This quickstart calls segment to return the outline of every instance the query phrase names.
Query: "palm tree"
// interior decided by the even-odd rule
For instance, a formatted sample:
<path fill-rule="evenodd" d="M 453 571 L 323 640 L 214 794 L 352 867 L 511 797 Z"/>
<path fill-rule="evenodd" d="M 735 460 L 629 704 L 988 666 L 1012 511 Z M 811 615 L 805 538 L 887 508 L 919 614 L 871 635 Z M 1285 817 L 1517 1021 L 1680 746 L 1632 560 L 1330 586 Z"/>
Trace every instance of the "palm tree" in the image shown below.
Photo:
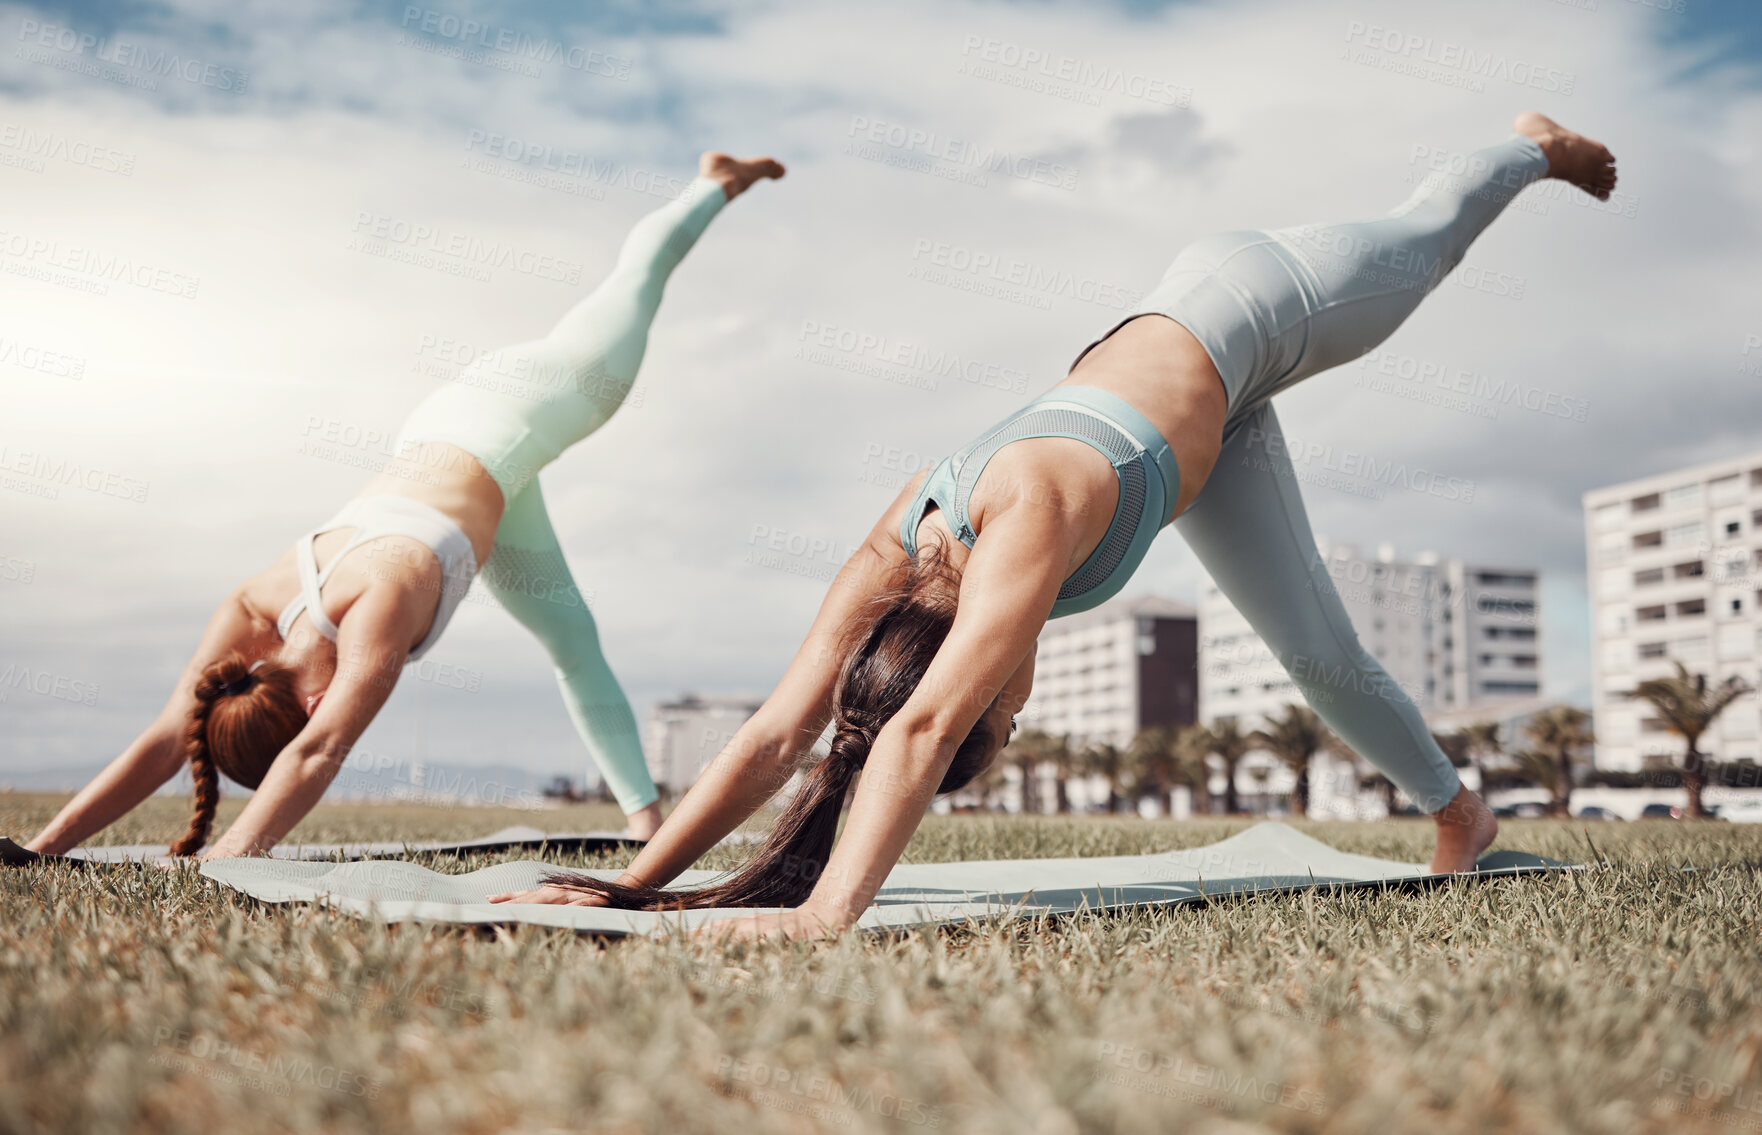
<path fill-rule="evenodd" d="M 1171 791 L 1183 779 L 1182 758 L 1178 734 L 1174 729 L 1164 726 L 1155 726 L 1139 731 L 1133 738 L 1126 752 L 1126 763 L 1133 804 L 1147 794 L 1155 799 L 1164 816 L 1172 814 Z"/>
<path fill-rule="evenodd" d="M 1242 732 L 1236 718 L 1232 716 L 1218 717 L 1208 731 L 1208 753 L 1220 759 L 1225 777 L 1224 810 L 1226 814 L 1234 815 L 1240 812 L 1236 782 L 1237 766 L 1253 746 L 1248 735 Z"/>
<path fill-rule="evenodd" d="M 1561 772 L 1560 765 L 1554 754 L 1540 749 L 1525 748 L 1512 751 L 1508 755 L 1513 765 L 1511 772 L 1517 782 L 1526 783 L 1549 790 L 1551 795 L 1558 798 Z"/>
<path fill-rule="evenodd" d="M 1210 769 L 1209 759 L 1212 749 L 1212 732 L 1202 725 L 1190 724 L 1180 729 L 1174 738 L 1174 747 L 1178 782 L 1189 786 L 1193 801 L 1193 810 L 1200 814 L 1211 814 Z"/>
<path fill-rule="evenodd" d="M 1097 742 L 1085 747 L 1078 755 L 1078 765 L 1087 777 L 1100 776 L 1105 782 L 1107 790 L 1106 811 L 1111 814 L 1117 810 L 1122 778 L 1126 771 L 1125 754 L 1115 745 L 1105 742 Z"/>
<path fill-rule="evenodd" d="M 1480 790 L 1485 792 L 1486 765 L 1489 758 L 1495 759 L 1504 754 L 1499 722 L 1482 720 L 1465 726 L 1458 733 L 1463 739 L 1470 764 L 1476 771 Z"/>
<path fill-rule="evenodd" d="M 1039 769 L 1049 761 L 1060 761 L 1069 749 L 1064 737 L 1054 737 L 1038 729 L 1025 729 L 1015 737 L 1004 751 L 1012 766 L 1017 769 L 1021 782 L 1021 809 L 1024 814 L 1037 814 L 1042 811 L 1039 797 Z"/>
<path fill-rule="evenodd" d="M 1684 739 L 1685 747 L 1682 762 L 1683 783 L 1687 794 L 1686 817 L 1705 818 L 1702 796 L 1706 778 L 1704 755 L 1698 751 L 1698 740 L 1728 705 L 1754 689 L 1735 674 L 1718 685 L 1710 687 L 1707 676 L 1699 673 L 1691 675 L 1681 662 L 1676 661 L 1676 676 L 1642 681 L 1627 697 L 1648 701 L 1664 721 L 1669 731 Z"/>
<path fill-rule="evenodd" d="M 1559 704 L 1533 715 L 1524 725 L 1524 734 L 1535 748 L 1550 757 L 1559 770 L 1549 785 L 1552 795 L 1549 811 L 1553 816 L 1566 817 L 1570 815 L 1570 797 L 1574 780 L 1573 754 L 1594 743 L 1595 738 L 1590 725 L 1590 714 L 1571 705 Z"/>
<path fill-rule="evenodd" d="M 1313 709 L 1305 705 L 1286 704 L 1282 716 L 1268 718 L 1266 728 L 1256 730 L 1249 734 L 1249 741 L 1266 749 L 1295 773 L 1296 780 L 1291 795 L 1291 815 L 1297 819 L 1307 816 L 1310 792 L 1310 766 L 1315 753 L 1329 746 L 1330 731 Z"/>

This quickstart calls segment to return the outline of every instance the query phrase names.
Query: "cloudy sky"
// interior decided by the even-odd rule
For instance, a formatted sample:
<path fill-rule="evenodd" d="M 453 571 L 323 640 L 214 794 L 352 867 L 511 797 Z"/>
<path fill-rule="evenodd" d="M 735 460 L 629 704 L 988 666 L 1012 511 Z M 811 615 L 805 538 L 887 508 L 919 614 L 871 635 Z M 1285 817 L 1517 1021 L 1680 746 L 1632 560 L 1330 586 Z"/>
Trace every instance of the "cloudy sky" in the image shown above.
<path fill-rule="evenodd" d="M 1182 245 L 1210 231 L 1362 218 L 1396 205 L 1431 166 L 1503 137 L 1515 111 L 1534 107 L 1607 141 L 1620 157 L 1621 192 L 1609 206 L 1532 189 L 1380 354 L 1280 397 L 1281 419 L 1319 477 L 1351 455 L 1473 482 L 1465 500 L 1364 479 L 1304 489 L 1317 530 L 1334 539 L 1542 569 L 1547 694 L 1583 700 L 1589 687 L 1581 493 L 1596 486 L 1761 449 L 1762 37 L 1755 5 L 1732 0 L 1515 0 L 1467 4 L 1310 0 L 1219 4 L 887 3 L 344 4 L 177 0 L 0 8 L 0 743 L 0 770 L 110 758 L 160 706 L 216 600 L 354 493 L 411 406 L 473 354 L 539 334 L 605 271 L 629 223 L 689 177 L 703 148 L 777 155 L 791 172 L 726 209 L 672 281 L 632 404 L 544 475 L 555 523 L 638 711 L 681 692 L 769 691 L 838 562 L 908 475 L 1060 378 L 1075 352 L 1118 320 Z M 470 602 L 361 743 L 376 754 L 584 771 L 540 648 L 490 602 Z M 1130 590 L 1192 600 L 1199 569 L 1172 531 L 1154 549 Z M 451 250 L 497 246 L 580 273 L 486 269 Z"/>

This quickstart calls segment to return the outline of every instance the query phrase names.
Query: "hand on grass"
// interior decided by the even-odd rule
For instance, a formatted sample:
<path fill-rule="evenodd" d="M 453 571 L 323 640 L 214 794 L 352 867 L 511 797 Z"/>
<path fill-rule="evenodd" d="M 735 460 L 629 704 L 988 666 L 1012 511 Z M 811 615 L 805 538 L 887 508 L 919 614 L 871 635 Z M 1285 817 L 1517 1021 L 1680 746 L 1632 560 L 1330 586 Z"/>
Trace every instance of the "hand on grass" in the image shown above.
<path fill-rule="evenodd" d="M 835 937 L 855 920 L 805 905 L 785 912 L 756 914 L 712 922 L 699 927 L 693 933 L 697 936 L 708 937 L 725 942 L 761 940 L 775 938 L 787 940 L 820 938 L 827 939 Z"/>
<path fill-rule="evenodd" d="M 604 896 L 556 886 L 546 886 L 530 890 L 497 894 L 488 897 L 489 903 L 540 904 L 600 907 L 610 905 Z"/>

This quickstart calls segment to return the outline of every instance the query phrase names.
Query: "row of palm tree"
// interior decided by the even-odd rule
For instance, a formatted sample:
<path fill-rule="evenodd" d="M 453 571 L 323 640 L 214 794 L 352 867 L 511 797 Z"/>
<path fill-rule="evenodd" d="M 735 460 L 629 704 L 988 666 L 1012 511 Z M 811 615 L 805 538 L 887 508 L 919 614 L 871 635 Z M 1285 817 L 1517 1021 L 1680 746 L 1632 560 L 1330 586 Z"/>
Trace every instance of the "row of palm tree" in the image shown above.
<path fill-rule="evenodd" d="M 1234 717 L 1221 717 L 1211 724 L 1141 730 L 1125 748 L 1105 743 L 1074 747 L 1067 739 L 1028 729 L 1012 742 L 980 788 L 989 794 L 1002 786 L 1012 769 L 1021 786 L 1023 810 L 1043 813 L 1040 769 L 1054 769 L 1052 811 L 1070 811 L 1069 781 L 1076 778 L 1104 782 L 1107 812 L 1135 808 L 1137 801 L 1149 798 L 1167 815 L 1175 788 L 1189 789 L 1196 812 L 1209 813 L 1214 809 L 1210 786 L 1214 774 L 1222 773 L 1224 791 L 1219 804 L 1224 815 L 1242 812 L 1236 777 L 1244 758 L 1257 751 L 1268 753 L 1292 772 L 1295 781 L 1289 796 L 1289 814 L 1301 818 L 1309 812 L 1312 762 L 1318 754 L 1328 753 L 1360 768 L 1359 787 L 1380 789 L 1391 813 L 1396 809 L 1395 785 L 1371 770 L 1307 705 L 1287 704 L 1260 729 L 1244 730 Z M 1456 766 L 1474 768 L 1483 787 L 1493 778 L 1547 788 L 1550 815 L 1569 816 L 1572 789 L 1580 775 L 1580 758 L 1595 741 L 1588 712 L 1562 703 L 1544 709 L 1524 721 L 1520 746 L 1508 750 L 1498 722 L 1481 721 L 1434 737 Z M 1676 675 L 1642 682 L 1626 696 L 1648 703 L 1669 732 L 1683 739 L 1682 776 L 1688 799 L 1686 816 L 1705 817 L 1706 756 L 1698 750 L 1699 741 L 1727 706 L 1753 689 L 1737 676 L 1715 686 L 1703 675 L 1690 673 L 1678 662 Z"/>

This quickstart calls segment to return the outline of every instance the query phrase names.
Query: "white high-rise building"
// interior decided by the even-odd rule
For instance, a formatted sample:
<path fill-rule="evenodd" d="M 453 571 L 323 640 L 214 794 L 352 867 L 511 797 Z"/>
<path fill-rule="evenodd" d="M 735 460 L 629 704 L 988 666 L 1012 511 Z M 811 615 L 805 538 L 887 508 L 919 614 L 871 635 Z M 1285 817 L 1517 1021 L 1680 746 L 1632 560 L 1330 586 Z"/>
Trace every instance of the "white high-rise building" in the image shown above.
<path fill-rule="evenodd" d="M 741 696 L 701 697 L 686 693 L 676 701 L 655 704 L 651 712 L 645 749 L 650 775 L 663 791 L 677 797 L 690 787 L 749 717 L 760 708 L 763 699 Z"/>
<path fill-rule="evenodd" d="M 1679 755 L 1683 746 L 1644 705 L 1622 695 L 1642 680 L 1674 674 L 1673 659 L 1716 683 L 1735 673 L 1755 686 L 1762 649 L 1762 578 L 1762 452 L 1586 492 L 1587 584 L 1592 608 L 1596 764 L 1611 770 L 1636 770 L 1649 761 Z M 1701 751 L 1723 762 L 1758 757 L 1762 716 L 1753 693 L 1728 708 L 1700 743 Z"/>
<path fill-rule="evenodd" d="M 1381 545 L 1373 558 L 1362 557 L 1351 545 L 1320 545 L 1318 549 L 1363 646 L 1373 655 L 1423 712 L 1540 695 L 1539 587 L 1534 569 L 1476 566 L 1424 552 L 1411 561 L 1397 560 L 1391 545 Z M 1199 610 L 1200 719 L 1208 724 L 1227 716 L 1236 717 L 1245 730 L 1254 728 L 1289 704 L 1303 704 L 1303 696 L 1273 653 L 1210 578 L 1202 580 Z"/>
<path fill-rule="evenodd" d="M 1019 725 L 1069 737 L 1073 744 L 1104 743 L 1125 747 L 1139 730 L 1158 725 L 1177 726 L 1197 720 L 1195 611 L 1186 604 L 1155 597 L 1112 600 L 1086 612 L 1049 621 L 1039 636 L 1033 693 L 1019 718 Z"/>

